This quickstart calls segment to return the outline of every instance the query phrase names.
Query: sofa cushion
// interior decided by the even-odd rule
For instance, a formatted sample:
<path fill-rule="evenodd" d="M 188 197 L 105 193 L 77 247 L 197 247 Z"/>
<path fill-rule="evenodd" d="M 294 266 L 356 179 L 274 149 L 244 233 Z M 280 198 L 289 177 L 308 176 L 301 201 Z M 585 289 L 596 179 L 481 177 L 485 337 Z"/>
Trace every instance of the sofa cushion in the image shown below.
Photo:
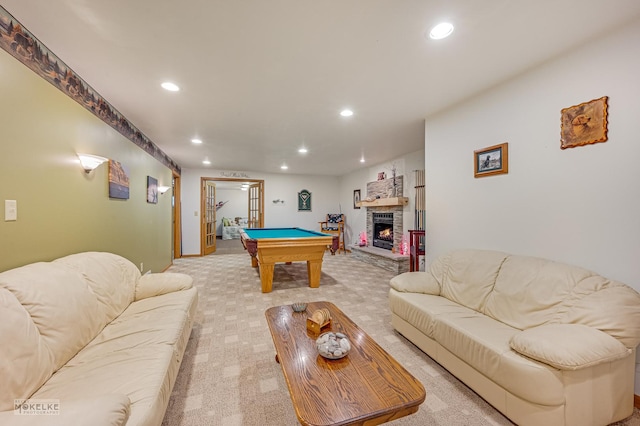
<path fill-rule="evenodd" d="M 509 256 L 504 262 L 492 293 L 487 300 L 484 313 L 500 321 L 522 330 L 538 326 L 546 323 L 561 322 L 566 312 L 566 302 L 572 300 L 572 293 L 576 284 L 595 274 L 585 269 L 539 258 L 524 256 Z"/>
<path fill-rule="evenodd" d="M 188 289 L 192 287 L 193 280 L 191 276 L 185 274 L 175 273 L 159 273 L 155 274 L 144 274 L 138 281 L 135 291 L 135 301 L 172 292 Z"/>
<path fill-rule="evenodd" d="M 186 333 L 191 333 L 188 328 L 194 313 L 188 311 L 196 306 L 197 292 L 194 288 L 187 290 L 170 293 L 132 303 L 130 307 L 111 323 L 91 342 L 85 347 L 79 356 L 71 360 L 68 364 L 73 365 L 78 362 L 89 362 L 94 359 L 100 358 L 104 353 L 120 351 L 132 347 L 159 344 L 173 346 L 177 345 L 181 337 Z"/>
<path fill-rule="evenodd" d="M 391 312 L 411 324 L 428 337 L 433 338 L 435 325 L 436 321 L 440 316 L 453 314 L 468 315 L 473 315 L 474 311 L 448 299 L 439 296 L 417 293 L 409 293 L 396 291 L 392 288 L 389 293 L 389 300 Z"/>
<path fill-rule="evenodd" d="M 166 344 L 133 346 L 119 351 L 103 353 L 101 358 L 95 358 L 88 362 L 83 362 L 81 354 L 75 362 L 64 366 L 33 395 L 33 399 L 59 399 L 62 406 L 70 401 L 86 398 L 90 399 L 98 397 L 106 391 L 127 395 L 131 401 L 130 412 L 130 424 L 154 424 L 142 422 L 140 416 L 154 415 L 147 412 L 162 393 L 162 399 L 168 400 L 172 384 L 163 385 L 168 377 L 176 377 L 170 373 L 172 369 L 178 369 L 180 364 L 176 359 L 173 348 Z"/>
<path fill-rule="evenodd" d="M 459 303 L 474 310 L 482 312 L 487 298 L 492 290 L 503 262 L 509 256 L 505 253 L 485 250 L 458 250 L 436 260 L 434 270 L 443 271 L 442 288 L 441 295 L 451 300 Z M 437 265 L 442 258 L 443 265 Z"/>
<path fill-rule="evenodd" d="M 640 295 L 637 291 L 626 285 L 615 281 L 608 280 L 600 276 L 595 276 L 581 281 L 574 290 L 574 296 L 567 305 L 563 323 L 578 323 L 599 329 L 617 339 L 628 348 L 632 349 L 640 344 Z"/>
<path fill-rule="evenodd" d="M 1 281 L 4 274 L 0 274 L 0 310 L 2 314 L 0 322 L 0 375 L 2 383 L 0 387 L 0 411 L 13 410 L 14 399 L 26 399 L 49 378 L 55 369 L 53 357 L 50 350 L 41 338 L 38 328 L 30 316 L 28 311 L 23 307 L 13 293 L 2 287 Z"/>
<path fill-rule="evenodd" d="M 516 329 L 477 312 L 453 312 L 438 316 L 434 323 L 434 339 L 444 347 L 479 372 L 513 394 L 527 401 L 544 405 L 559 405 L 564 403 L 564 386 L 560 372 L 524 357 L 511 350 L 509 343 L 513 336 L 520 332 Z"/>
<path fill-rule="evenodd" d="M 510 344 L 513 349 L 526 356 L 562 370 L 575 370 L 618 359 L 628 356 L 632 352 L 617 340 L 609 335 L 594 328 L 579 324 L 550 324 L 529 329 L 515 334 L 511 340 Z"/>
<path fill-rule="evenodd" d="M 8 332 L 0 334 L 0 360 L 3 380 L 10 385 L 0 387 L 2 396 L 12 399 L 28 397 L 52 374 L 69 360 L 98 334 L 108 321 L 103 306 L 89 288 L 83 276 L 61 264 L 40 262 L 0 273 L 0 287 L 12 295 L 2 292 L 3 304 L 9 308 L 5 320 L 4 309 L 2 321 Z M 0 398 L 0 405 L 6 409 L 7 398 Z M 19 365 L 29 368 L 15 368 Z"/>
<path fill-rule="evenodd" d="M 439 282 L 428 272 L 417 272 L 406 272 L 393 277 L 390 281 L 391 287 L 400 292 L 420 293 L 436 295 L 439 295 L 441 290 Z"/>
<path fill-rule="evenodd" d="M 128 395 L 131 402 L 130 424 L 160 424 L 181 362 L 183 353 L 190 330 L 197 299 L 197 290 L 192 288 L 134 302 L 81 351 L 46 382 L 35 394 L 33 398 L 59 398 L 61 402 L 98 396 L 106 391 Z"/>
<path fill-rule="evenodd" d="M 640 294 L 624 284 L 610 280 L 586 269 L 539 258 L 522 256 L 510 256 L 504 262 L 494 288 L 487 300 L 484 313 L 511 326 L 524 330 L 546 324 L 565 324 L 570 323 L 581 324 L 596 328 L 616 338 L 628 348 L 635 348 L 640 342 Z"/>
<path fill-rule="evenodd" d="M 54 260 L 53 264 L 63 265 L 81 274 L 89 288 L 100 303 L 101 307 L 100 312 L 105 314 L 107 323 L 124 311 L 134 299 L 135 286 L 140 276 L 140 272 L 134 264 L 125 258 L 112 253 L 102 252 L 84 252 L 70 255 Z"/>

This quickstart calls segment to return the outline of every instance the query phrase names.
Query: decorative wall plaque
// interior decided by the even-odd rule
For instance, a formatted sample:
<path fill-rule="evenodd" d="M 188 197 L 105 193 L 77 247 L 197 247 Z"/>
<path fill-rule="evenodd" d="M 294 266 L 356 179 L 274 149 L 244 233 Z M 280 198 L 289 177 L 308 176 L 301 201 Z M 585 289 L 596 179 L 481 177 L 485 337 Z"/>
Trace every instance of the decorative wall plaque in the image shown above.
<path fill-rule="evenodd" d="M 604 96 L 578 105 L 566 108 L 561 110 L 561 149 L 608 141 L 607 130 L 607 103 L 608 97 Z"/>
<path fill-rule="evenodd" d="M 311 194 L 308 190 L 304 189 L 298 193 L 298 211 L 311 211 Z"/>

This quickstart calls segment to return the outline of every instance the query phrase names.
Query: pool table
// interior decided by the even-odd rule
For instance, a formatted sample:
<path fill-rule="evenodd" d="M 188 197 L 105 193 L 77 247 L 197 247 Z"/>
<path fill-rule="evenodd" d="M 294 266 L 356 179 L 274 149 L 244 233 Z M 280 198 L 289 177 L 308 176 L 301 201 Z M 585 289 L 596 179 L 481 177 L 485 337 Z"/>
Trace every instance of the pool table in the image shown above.
<path fill-rule="evenodd" d="M 333 255 L 338 248 L 338 237 L 300 228 L 254 228 L 240 230 L 241 242 L 251 257 L 252 267 L 259 267 L 259 271 L 263 293 L 272 292 L 273 276 L 275 263 L 280 262 L 290 263 L 294 261 L 307 261 L 307 273 L 310 287 L 315 288 L 320 286 L 321 269 L 324 252 L 329 247 Z"/>

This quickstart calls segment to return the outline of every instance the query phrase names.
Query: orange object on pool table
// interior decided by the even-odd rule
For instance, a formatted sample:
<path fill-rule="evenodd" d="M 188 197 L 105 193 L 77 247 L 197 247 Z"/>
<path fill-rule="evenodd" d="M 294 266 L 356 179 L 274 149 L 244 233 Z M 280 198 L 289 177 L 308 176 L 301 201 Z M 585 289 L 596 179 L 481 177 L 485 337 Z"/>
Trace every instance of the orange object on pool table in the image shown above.
<path fill-rule="evenodd" d="M 309 286 L 313 288 L 319 287 L 320 283 L 322 260 L 326 248 L 330 247 L 333 255 L 338 248 L 338 237 L 299 228 L 253 228 L 240 230 L 241 242 L 251 256 L 252 267 L 259 267 L 263 294 L 272 291 L 274 264 L 280 262 L 289 263 L 295 261 L 306 261 Z"/>

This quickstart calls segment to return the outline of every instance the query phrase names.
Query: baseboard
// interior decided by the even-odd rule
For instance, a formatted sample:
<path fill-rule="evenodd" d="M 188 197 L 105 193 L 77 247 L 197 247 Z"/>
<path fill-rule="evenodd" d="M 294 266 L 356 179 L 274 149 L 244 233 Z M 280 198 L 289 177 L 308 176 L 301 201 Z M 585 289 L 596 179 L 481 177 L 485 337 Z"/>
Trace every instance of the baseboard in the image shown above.
<path fill-rule="evenodd" d="M 640 409 L 640 396 L 634 394 L 634 407 Z"/>

